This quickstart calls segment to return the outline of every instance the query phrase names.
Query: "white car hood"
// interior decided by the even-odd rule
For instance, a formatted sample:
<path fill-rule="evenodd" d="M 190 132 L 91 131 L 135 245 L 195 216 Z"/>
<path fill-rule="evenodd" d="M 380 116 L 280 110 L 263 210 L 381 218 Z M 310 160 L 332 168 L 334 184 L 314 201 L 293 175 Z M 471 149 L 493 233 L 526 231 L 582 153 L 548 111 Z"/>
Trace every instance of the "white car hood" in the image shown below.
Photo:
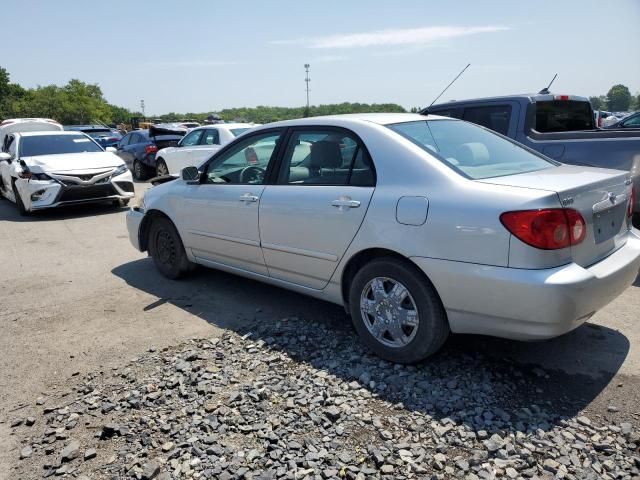
<path fill-rule="evenodd" d="M 120 166 L 124 163 L 120 157 L 110 152 L 86 152 L 80 153 L 45 155 L 20 158 L 30 167 L 38 167 L 44 172 L 53 172 L 58 173 L 74 171 L 82 171 L 98 169 L 112 168 Z"/>

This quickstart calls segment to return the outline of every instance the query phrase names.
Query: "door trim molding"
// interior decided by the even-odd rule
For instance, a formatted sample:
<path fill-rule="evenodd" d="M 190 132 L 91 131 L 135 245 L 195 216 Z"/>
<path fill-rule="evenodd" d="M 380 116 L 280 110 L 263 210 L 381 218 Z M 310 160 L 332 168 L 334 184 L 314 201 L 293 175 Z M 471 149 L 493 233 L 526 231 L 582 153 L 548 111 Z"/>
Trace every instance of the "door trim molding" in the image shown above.
<path fill-rule="evenodd" d="M 188 230 L 188 233 L 193 235 L 214 238 L 222 240 L 256 247 L 260 247 L 260 243 L 257 241 L 236 237 L 229 236 L 208 232 L 201 231 L 197 230 Z"/>
<path fill-rule="evenodd" d="M 299 255 L 333 262 L 337 262 L 339 258 L 335 255 L 321 252 L 307 250 L 291 247 L 275 244 L 266 243 L 262 243 L 262 248 L 277 251 Z"/>

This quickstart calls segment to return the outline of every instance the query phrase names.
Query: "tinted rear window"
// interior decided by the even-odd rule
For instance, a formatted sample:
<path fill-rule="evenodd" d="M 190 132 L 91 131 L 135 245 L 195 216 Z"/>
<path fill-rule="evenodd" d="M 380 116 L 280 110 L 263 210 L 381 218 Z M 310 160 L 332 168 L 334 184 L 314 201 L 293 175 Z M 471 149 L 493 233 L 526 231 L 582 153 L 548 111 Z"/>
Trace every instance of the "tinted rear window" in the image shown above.
<path fill-rule="evenodd" d="M 511 105 L 496 105 L 494 106 L 468 107 L 464 111 L 464 120 L 483 126 L 504 135 L 507 135 L 508 131 L 511 114 Z"/>
<path fill-rule="evenodd" d="M 435 120 L 410 122 L 388 125 L 388 127 L 419 146 L 462 175 L 472 179 L 479 179 L 519 174 L 554 167 L 555 164 L 507 139 L 485 129 L 469 123 L 453 120 Z"/>
<path fill-rule="evenodd" d="M 55 154 L 82 153 L 83 152 L 100 152 L 105 151 L 93 141 L 84 135 L 39 135 L 37 136 L 30 136 L 22 137 L 20 145 L 20 156 L 25 157 Z"/>
<path fill-rule="evenodd" d="M 569 100 L 554 100 L 552 101 L 539 101 L 533 104 L 531 108 L 535 108 L 535 130 L 542 133 L 578 131 L 594 129 L 594 122 L 590 102 Z"/>

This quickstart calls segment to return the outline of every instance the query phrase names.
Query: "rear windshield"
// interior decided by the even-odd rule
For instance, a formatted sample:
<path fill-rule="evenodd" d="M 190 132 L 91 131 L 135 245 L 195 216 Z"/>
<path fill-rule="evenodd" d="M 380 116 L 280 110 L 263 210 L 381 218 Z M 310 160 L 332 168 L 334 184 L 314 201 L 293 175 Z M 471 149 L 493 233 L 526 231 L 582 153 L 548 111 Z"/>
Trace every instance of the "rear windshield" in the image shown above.
<path fill-rule="evenodd" d="M 99 146 L 84 135 L 39 135 L 37 136 L 26 136 L 21 138 L 20 151 L 20 156 L 26 157 L 55 154 L 82 153 L 83 152 L 100 152 L 105 151 Z"/>
<path fill-rule="evenodd" d="M 236 128 L 234 129 L 230 129 L 230 130 L 234 137 L 236 137 L 245 132 L 250 129 L 248 128 Z"/>
<path fill-rule="evenodd" d="M 532 108 L 535 108 L 535 130 L 542 133 L 590 130 L 595 128 L 590 103 L 585 101 L 559 100 L 551 101 L 537 101 Z"/>
<path fill-rule="evenodd" d="M 388 127 L 419 146 L 465 177 L 472 179 L 480 179 L 511 175 L 551 168 L 557 165 L 505 138 L 486 129 L 467 122 L 452 120 L 435 120 L 408 122 L 388 125 Z"/>

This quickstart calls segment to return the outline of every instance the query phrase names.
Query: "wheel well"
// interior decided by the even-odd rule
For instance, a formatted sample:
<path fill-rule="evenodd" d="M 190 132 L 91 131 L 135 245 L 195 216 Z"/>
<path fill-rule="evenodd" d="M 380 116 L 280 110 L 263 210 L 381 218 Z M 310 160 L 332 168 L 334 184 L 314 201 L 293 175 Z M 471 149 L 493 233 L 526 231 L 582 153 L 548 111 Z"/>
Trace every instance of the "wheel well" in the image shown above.
<path fill-rule="evenodd" d="M 342 274 L 341 291 L 344 305 L 348 308 L 349 300 L 349 292 L 352 281 L 356 274 L 364 265 L 377 258 L 394 258 L 406 263 L 414 264 L 406 257 L 398 253 L 391 250 L 380 248 L 373 248 L 359 252 L 351 258 L 345 267 Z"/>
<path fill-rule="evenodd" d="M 162 212 L 158 210 L 149 210 L 144 217 L 141 224 L 139 234 L 139 241 L 142 252 L 148 250 L 148 237 L 149 229 L 152 223 L 154 218 L 165 218 L 170 221 L 172 220 L 166 215 Z"/>

